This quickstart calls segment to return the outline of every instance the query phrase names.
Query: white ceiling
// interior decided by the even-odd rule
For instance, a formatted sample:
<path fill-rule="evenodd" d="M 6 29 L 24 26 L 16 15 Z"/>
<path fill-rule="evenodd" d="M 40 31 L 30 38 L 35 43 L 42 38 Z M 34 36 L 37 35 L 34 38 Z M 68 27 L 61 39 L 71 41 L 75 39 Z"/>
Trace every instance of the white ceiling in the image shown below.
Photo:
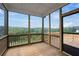
<path fill-rule="evenodd" d="M 17 12 L 25 14 L 30 14 L 31 15 L 38 16 L 42 17 L 45 16 L 59 8 L 67 4 L 68 3 L 6 3 L 4 4 L 9 11 Z"/>

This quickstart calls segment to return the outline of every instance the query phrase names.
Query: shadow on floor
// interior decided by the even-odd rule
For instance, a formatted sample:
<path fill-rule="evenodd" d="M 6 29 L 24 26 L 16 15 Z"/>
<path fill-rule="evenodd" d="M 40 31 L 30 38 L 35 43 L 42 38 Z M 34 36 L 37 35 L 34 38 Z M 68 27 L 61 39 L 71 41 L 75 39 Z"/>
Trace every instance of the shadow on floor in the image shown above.
<path fill-rule="evenodd" d="M 79 48 L 77 48 L 72 46 L 66 45 L 68 44 L 63 44 L 63 47 L 64 51 L 73 56 L 79 56 Z"/>

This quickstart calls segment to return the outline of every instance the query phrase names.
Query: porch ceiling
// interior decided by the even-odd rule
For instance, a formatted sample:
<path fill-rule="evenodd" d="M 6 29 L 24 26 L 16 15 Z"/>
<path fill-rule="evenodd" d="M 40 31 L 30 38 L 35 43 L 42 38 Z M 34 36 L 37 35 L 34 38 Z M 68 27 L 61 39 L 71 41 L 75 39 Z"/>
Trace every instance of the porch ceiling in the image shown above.
<path fill-rule="evenodd" d="M 42 17 L 45 16 L 59 8 L 67 4 L 68 3 L 6 3 L 4 4 L 9 11 L 17 12 L 25 14 L 30 14 L 31 15 L 38 16 Z"/>

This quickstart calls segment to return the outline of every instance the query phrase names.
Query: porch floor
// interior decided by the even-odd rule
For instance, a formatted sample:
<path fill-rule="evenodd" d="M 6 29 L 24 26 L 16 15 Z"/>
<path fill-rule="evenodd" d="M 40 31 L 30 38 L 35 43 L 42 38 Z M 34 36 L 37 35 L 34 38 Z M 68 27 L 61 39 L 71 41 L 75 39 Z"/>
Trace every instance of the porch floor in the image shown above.
<path fill-rule="evenodd" d="M 65 56 L 65 54 L 63 54 L 57 49 L 51 46 L 50 46 L 47 44 L 43 42 L 35 44 L 21 46 L 8 49 L 8 50 L 5 55 L 6 56 Z"/>

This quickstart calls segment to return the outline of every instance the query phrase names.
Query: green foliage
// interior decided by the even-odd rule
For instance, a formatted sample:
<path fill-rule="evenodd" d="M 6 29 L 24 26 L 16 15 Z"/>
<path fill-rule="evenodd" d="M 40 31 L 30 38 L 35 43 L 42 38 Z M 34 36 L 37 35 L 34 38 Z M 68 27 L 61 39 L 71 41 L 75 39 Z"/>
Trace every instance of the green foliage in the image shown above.
<path fill-rule="evenodd" d="M 9 29 L 9 33 L 10 35 L 19 34 L 24 34 L 28 33 L 28 28 L 24 28 L 20 27 L 22 28 L 18 27 L 10 27 Z M 32 28 L 30 29 L 31 33 L 41 33 L 42 29 L 40 28 Z"/>
<path fill-rule="evenodd" d="M 11 43 L 15 43 L 15 45 L 23 44 L 27 44 L 28 42 L 28 35 L 27 37 L 25 36 L 12 36 L 14 37 L 9 37 L 9 39 Z M 9 27 L 9 35 L 15 35 L 24 34 L 28 33 L 28 28 L 24 28 L 20 27 L 22 28 L 18 27 Z M 77 31 L 75 30 L 79 28 L 77 27 L 67 27 L 63 28 L 64 30 L 64 32 L 69 33 L 75 33 Z M 41 40 L 41 35 L 31 35 L 31 43 L 36 42 L 42 41 Z M 41 33 L 42 29 L 43 28 L 31 28 L 30 32 L 31 30 L 31 33 Z M 59 28 L 53 28 L 52 27 L 51 32 L 59 32 Z M 48 32 L 48 28 L 44 28 L 44 33 L 47 33 Z"/>
<path fill-rule="evenodd" d="M 64 32 L 71 33 L 76 33 L 76 31 L 78 27 L 65 27 L 64 30 Z"/>
<path fill-rule="evenodd" d="M 9 37 L 10 46 L 20 45 L 23 44 L 27 44 L 28 42 L 28 36 L 26 35 L 24 36 L 15 36 Z M 20 35 L 28 33 L 28 29 L 26 28 L 24 28 L 20 27 L 22 28 L 18 27 L 9 27 L 9 35 L 17 35 L 22 34 Z M 42 41 L 41 40 L 41 35 L 31 35 L 31 43 L 36 42 Z M 31 31 L 31 33 L 41 33 L 41 28 L 32 28 Z"/>
<path fill-rule="evenodd" d="M 54 30 L 52 27 L 51 32 L 59 32 L 59 28 L 55 28 Z"/>
<path fill-rule="evenodd" d="M 41 33 L 42 32 L 42 28 L 32 28 L 30 29 L 31 33 Z"/>
<path fill-rule="evenodd" d="M 19 34 L 25 34 L 29 31 L 28 30 L 27 28 L 23 28 L 15 27 L 10 27 L 9 29 L 9 33 L 10 35 Z"/>

